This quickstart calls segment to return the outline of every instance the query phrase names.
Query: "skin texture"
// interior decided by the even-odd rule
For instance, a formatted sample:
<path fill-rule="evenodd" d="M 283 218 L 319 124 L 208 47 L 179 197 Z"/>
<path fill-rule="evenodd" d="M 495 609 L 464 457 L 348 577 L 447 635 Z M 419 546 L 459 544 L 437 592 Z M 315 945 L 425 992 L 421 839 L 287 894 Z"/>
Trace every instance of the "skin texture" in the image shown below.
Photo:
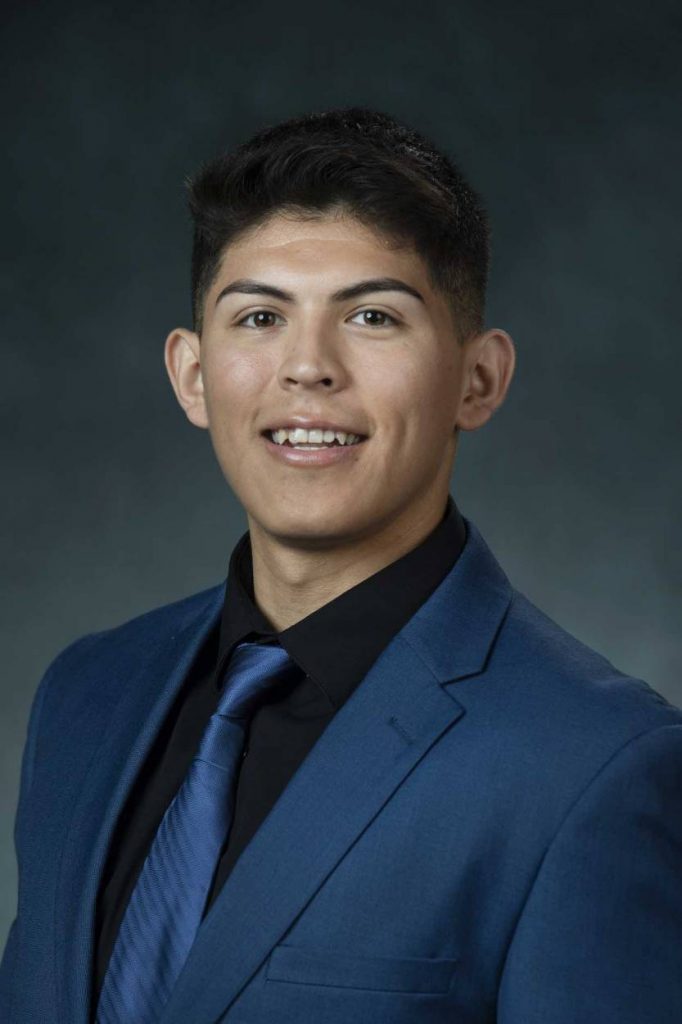
<path fill-rule="evenodd" d="M 176 327 L 165 341 L 165 364 L 177 398 L 191 423 L 208 431 L 223 474 L 246 511 L 252 544 L 255 600 L 276 629 L 284 629 L 417 546 L 438 523 L 444 509 L 460 431 L 477 429 L 487 422 L 506 396 L 515 366 L 515 347 L 507 332 L 491 328 L 459 344 L 446 298 L 430 286 L 425 265 L 413 248 L 400 248 L 347 214 L 306 219 L 278 213 L 228 247 L 206 298 L 202 334 Z M 271 455 L 260 432 L 265 428 L 288 423 L 295 413 L 348 426 L 369 437 L 339 464 L 321 467 L 287 465 Z M 331 302 L 330 294 L 363 279 L 394 277 L 417 289 L 425 302 L 399 291 L 375 292 L 341 302 Z M 294 302 L 253 294 L 230 294 L 215 302 L 225 286 L 246 277 L 292 292 Z"/>

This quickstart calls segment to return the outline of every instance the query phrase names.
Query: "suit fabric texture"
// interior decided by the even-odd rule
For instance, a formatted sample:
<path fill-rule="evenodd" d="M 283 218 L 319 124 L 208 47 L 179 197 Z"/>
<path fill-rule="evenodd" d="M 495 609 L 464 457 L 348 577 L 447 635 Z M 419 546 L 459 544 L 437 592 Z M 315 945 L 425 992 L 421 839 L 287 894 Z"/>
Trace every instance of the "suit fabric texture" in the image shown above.
<path fill-rule="evenodd" d="M 644 682 L 629 676 L 562 629 L 513 587 L 473 522 L 466 518 L 467 544 L 452 570 L 384 650 L 316 743 L 239 859 L 201 926 L 159 1024 L 436 1024 L 680 1024 L 682 1010 L 682 712 Z M 23 759 L 15 832 L 19 879 L 18 907 L 0 967 L 0 1020 L 13 1024 L 87 1024 L 91 1018 L 94 906 L 109 843 L 124 801 L 176 692 L 222 607 L 223 584 L 71 643 L 48 667 L 33 701 Z"/>

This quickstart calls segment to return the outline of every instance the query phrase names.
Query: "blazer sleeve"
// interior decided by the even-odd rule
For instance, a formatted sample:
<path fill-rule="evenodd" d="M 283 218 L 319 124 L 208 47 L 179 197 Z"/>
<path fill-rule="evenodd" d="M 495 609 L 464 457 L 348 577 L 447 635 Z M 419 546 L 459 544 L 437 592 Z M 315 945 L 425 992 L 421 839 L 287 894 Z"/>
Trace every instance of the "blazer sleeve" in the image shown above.
<path fill-rule="evenodd" d="M 682 1020 L 682 723 L 658 727 L 630 740 L 607 762 L 573 805 L 546 852 L 512 937 L 501 978 L 497 1011 L 498 1024 L 654 1024 L 679 1024 Z"/>
<path fill-rule="evenodd" d="M 23 894 L 22 881 L 22 853 L 24 841 L 24 823 L 30 801 L 31 787 L 41 722 L 41 715 L 46 693 L 52 681 L 61 669 L 65 658 L 84 640 L 90 640 L 91 634 L 72 643 L 59 653 L 48 666 L 38 686 L 31 705 L 25 743 L 21 762 L 19 794 L 14 826 L 14 839 L 19 885 L 17 914 L 11 924 L 0 965 L 0 1022 L 12 1021 L 11 1012 L 13 993 L 13 983 L 17 970 L 22 922 L 21 906 L 26 899 L 30 900 L 30 893 Z"/>
<path fill-rule="evenodd" d="M 30 792 L 35 754 L 36 742 L 44 697 L 51 672 L 49 667 L 39 685 L 32 702 L 21 764 L 19 796 L 14 825 L 14 840 L 18 870 L 20 875 L 21 861 L 20 855 L 22 811 L 27 801 Z M 17 915 L 11 924 L 0 967 L 0 1021 L 10 1021 L 11 984 L 18 950 L 18 940 L 19 922 L 17 909 Z"/>

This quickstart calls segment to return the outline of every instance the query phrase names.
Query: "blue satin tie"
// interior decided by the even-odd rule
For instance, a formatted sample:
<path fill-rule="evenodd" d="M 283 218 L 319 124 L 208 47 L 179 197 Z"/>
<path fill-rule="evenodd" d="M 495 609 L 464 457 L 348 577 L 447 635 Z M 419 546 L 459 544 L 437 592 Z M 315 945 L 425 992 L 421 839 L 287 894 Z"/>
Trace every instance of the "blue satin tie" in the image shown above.
<path fill-rule="evenodd" d="M 237 646 L 228 663 L 227 677 L 216 712 L 210 718 L 197 753 L 182 784 L 161 821 L 123 917 L 104 980 L 98 1006 L 96 1024 L 152 1024 L 158 1020 L 186 960 L 200 924 L 220 852 L 228 834 L 233 815 L 235 786 L 250 717 L 267 690 L 301 675 L 301 671 L 280 646 L 243 643 Z"/>

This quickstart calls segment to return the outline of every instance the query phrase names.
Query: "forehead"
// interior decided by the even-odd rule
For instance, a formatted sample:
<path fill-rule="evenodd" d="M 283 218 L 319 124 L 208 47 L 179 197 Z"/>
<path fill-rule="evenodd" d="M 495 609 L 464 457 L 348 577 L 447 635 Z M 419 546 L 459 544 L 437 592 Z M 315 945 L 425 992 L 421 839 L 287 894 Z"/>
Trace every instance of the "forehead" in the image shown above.
<path fill-rule="evenodd" d="M 222 256 L 218 276 L 221 280 L 231 273 L 243 273 L 250 267 L 270 268 L 281 271 L 314 271 L 318 275 L 338 269 L 342 273 L 362 271 L 401 274 L 427 287 L 427 269 L 422 259 L 412 246 L 399 243 L 348 214 L 322 215 L 310 218 L 277 212 L 227 246 Z"/>

